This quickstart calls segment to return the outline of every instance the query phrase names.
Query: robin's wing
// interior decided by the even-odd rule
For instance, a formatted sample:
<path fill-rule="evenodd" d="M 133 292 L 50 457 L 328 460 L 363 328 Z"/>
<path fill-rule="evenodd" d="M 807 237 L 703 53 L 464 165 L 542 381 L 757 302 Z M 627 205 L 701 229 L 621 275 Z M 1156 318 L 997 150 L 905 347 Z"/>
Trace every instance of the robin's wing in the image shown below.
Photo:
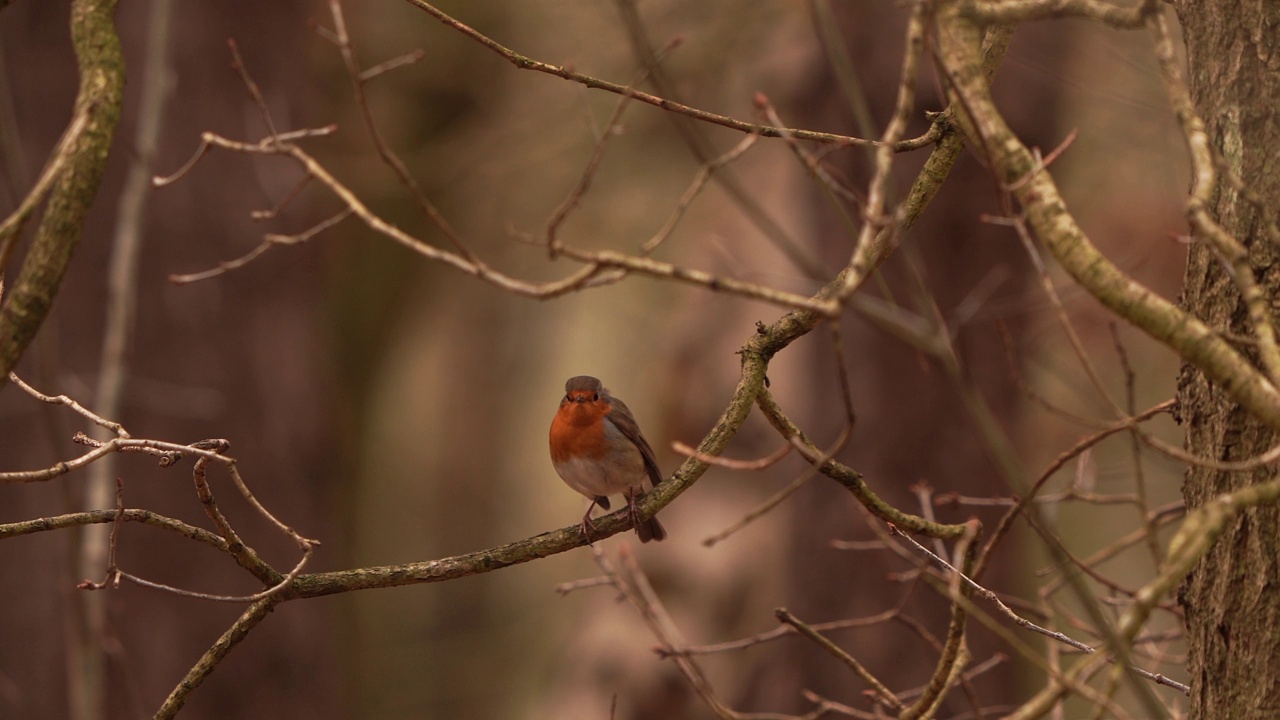
<path fill-rule="evenodd" d="M 646 470 L 652 484 L 656 487 L 663 479 L 662 473 L 658 467 L 653 449 L 641 433 L 639 427 L 629 409 L 619 398 L 608 396 L 612 410 L 605 416 L 605 420 L 611 423 L 640 450 Z"/>

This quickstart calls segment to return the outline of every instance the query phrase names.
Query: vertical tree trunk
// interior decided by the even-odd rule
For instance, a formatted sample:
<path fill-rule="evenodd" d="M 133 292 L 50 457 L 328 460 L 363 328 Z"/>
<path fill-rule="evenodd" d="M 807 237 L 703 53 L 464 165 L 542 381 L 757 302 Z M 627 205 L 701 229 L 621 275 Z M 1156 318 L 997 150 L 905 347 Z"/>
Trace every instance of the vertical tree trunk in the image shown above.
<path fill-rule="evenodd" d="M 1280 519 L 1280 508 L 1272 506 L 1246 511 L 1232 524 L 1184 583 L 1179 600 L 1186 613 L 1193 718 L 1280 718 Z M 1280 134 L 1280 5 L 1271 0 L 1216 1 L 1178 0 L 1177 9 L 1187 44 L 1190 89 L 1212 140 L 1230 169 L 1269 205 L 1265 211 L 1274 219 L 1280 194 L 1280 165 L 1276 160 Z M 1253 457 L 1276 443 L 1279 434 L 1246 414 L 1190 367 L 1184 367 L 1178 387 L 1187 449 L 1201 458 L 1235 460 Z M 1244 305 L 1222 264 L 1204 244 L 1191 246 L 1182 301 L 1187 309 L 1219 329 L 1243 335 L 1249 333 Z M 1213 211 L 1225 227 L 1249 247 L 1254 267 L 1275 308 L 1280 294 L 1280 251 L 1265 235 L 1262 211 L 1220 180 Z M 1192 466 L 1187 473 L 1183 493 L 1189 507 L 1198 507 L 1222 492 L 1272 478 L 1277 470 L 1272 465 L 1249 473 L 1224 473 Z"/>

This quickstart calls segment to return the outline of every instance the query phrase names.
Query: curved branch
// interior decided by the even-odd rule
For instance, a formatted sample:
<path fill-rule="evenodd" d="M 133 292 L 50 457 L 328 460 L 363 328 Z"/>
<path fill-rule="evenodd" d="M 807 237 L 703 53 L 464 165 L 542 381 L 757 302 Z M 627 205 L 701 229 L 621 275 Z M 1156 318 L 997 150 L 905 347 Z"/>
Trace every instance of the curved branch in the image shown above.
<path fill-rule="evenodd" d="M 0 276 L 4 273 L 18 237 L 29 218 L 43 201 L 55 182 L 62 174 L 73 154 L 72 149 L 79 141 L 88 121 L 88 112 L 76 114 L 60 139 L 39 178 L 15 210 L 0 225 Z"/>
<path fill-rule="evenodd" d="M 1158 12 L 1159 5 L 1153 0 L 1143 0 L 1138 6 L 1124 7 L 1099 0 L 1002 0 L 981 3 L 970 0 L 963 5 L 966 16 L 983 23 L 1010 23 L 1050 18 L 1079 17 L 1095 20 L 1119 29 L 1136 29 L 1141 27 L 1148 17 Z"/>
<path fill-rule="evenodd" d="M 81 234 L 87 213 L 97 193 L 120 114 L 124 80 L 124 61 L 114 23 L 115 0 L 73 0 L 71 12 L 71 35 L 79 67 L 80 84 L 75 104 L 75 114 L 86 118 L 83 130 L 68 147 L 66 166 L 53 186 L 43 218 L 31 248 L 0 312 L 0 389 L 7 381 L 9 372 L 16 364 L 39 329 L 52 304 Z"/>
<path fill-rule="evenodd" d="M 154 717 L 157 720 L 173 718 L 185 704 L 187 698 L 208 676 L 232 648 L 247 636 L 248 632 L 266 617 L 281 600 L 281 595 L 277 594 L 260 600 L 248 608 L 226 632 L 210 647 L 169 695 Z"/>
<path fill-rule="evenodd" d="M 963 524 L 949 525 L 930 521 L 924 518 L 901 511 L 882 499 L 869 488 L 860 473 L 826 456 L 785 414 L 767 389 L 762 389 L 756 401 L 773 427 L 788 440 L 796 439 L 796 446 L 808 461 L 822 463 L 819 468 L 824 475 L 838 482 L 852 493 L 856 499 L 874 515 L 884 521 L 913 532 L 940 539 L 956 539 L 964 535 L 967 527 Z"/>
<path fill-rule="evenodd" d="M 704 122 L 765 137 L 781 138 L 787 135 L 799 139 L 846 146 L 864 145 L 879 146 L 881 142 L 837 134 L 799 129 L 790 129 L 750 123 L 695 108 L 620 84 L 586 75 L 567 68 L 538 61 L 519 54 L 480 32 L 450 16 L 423 0 L 406 0 L 411 4 L 495 53 L 519 69 L 538 71 L 580 84 L 591 89 L 599 89 L 629 97 L 641 102 Z"/>
<path fill-rule="evenodd" d="M 1209 326 L 1143 286 L 1108 260 L 1084 233 L 1068 210 L 1050 174 L 1005 123 L 979 70 L 979 25 L 965 17 L 959 5 L 949 4 L 940 9 L 937 35 L 939 58 L 953 91 L 960 99 L 962 125 L 976 137 L 997 176 L 1023 207 L 1028 224 L 1057 260 L 1078 283 L 1106 307 L 1178 353 L 1226 391 L 1238 403 L 1273 427 L 1280 427 L 1280 391 L 1241 354 Z"/>
<path fill-rule="evenodd" d="M 80 512 L 3 524 L 0 524 L 0 540 L 41 532 L 95 524 L 109 523 L 115 521 L 119 513 L 116 509 Z M 226 541 L 214 533 L 179 520 L 160 515 L 149 510 L 135 509 L 128 509 L 123 512 L 122 519 L 127 522 L 136 522 L 170 531 L 196 541 L 204 543 L 224 552 L 228 552 L 228 545 Z"/>
<path fill-rule="evenodd" d="M 443 263 L 513 294 L 541 299 L 550 299 L 599 284 L 615 282 L 632 273 L 681 282 L 792 308 L 802 308 L 831 318 L 839 313 L 839 306 L 829 298 L 808 296 L 686 268 L 672 263 L 610 251 L 585 251 L 561 245 L 554 250 L 581 262 L 583 266 L 565 278 L 547 282 L 532 282 L 507 275 L 467 256 L 437 247 L 409 234 L 374 213 L 354 192 L 335 177 L 317 160 L 297 145 L 284 141 L 284 135 L 270 137 L 258 143 L 248 143 L 231 140 L 206 131 L 202 136 L 202 143 L 190 162 L 172 176 L 154 179 L 153 183 L 160 186 L 173 182 L 186 172 L 213 147 L 251 154 L 282 155 L 293 159 L 344 203 L 370 229 L 433 261 Z M 202 274 L 198 276 L 178 276 L 177 281 L 182 282 L 207 276 Z"/>

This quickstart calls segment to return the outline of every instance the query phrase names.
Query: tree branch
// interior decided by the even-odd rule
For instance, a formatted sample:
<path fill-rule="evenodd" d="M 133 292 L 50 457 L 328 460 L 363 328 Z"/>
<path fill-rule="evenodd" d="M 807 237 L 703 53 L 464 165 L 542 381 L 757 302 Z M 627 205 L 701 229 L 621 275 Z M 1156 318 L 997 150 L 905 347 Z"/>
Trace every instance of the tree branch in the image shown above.
<path fill-rule="evenodd" d="M 34 241 L 0 311 L 0 389 L 34 337 L 50 309 L 81 234 L 88 211 L 96 196 L 120 114 L 124 79 L 124 61 L 114 23 L 115 0 L 73 0 L 71 11 L 71 36 L 79 68 L 79 84 L 72 127 L 84 116 L 84 130 L 68 143 L 65 167 L 52 187 L 45 212 Z"/>
<path fill-rule="evenodd" d="M 1210 327 L 1131 278 L 1105 257 L 1077 225 L 1047 170 L 1009 128 L 996 107 L 979 69 L 979 27 L 954 3 L 939 8 L 938 55 L 951 88 L 963 109 L 960 115 L 967 132 L 972 133 L 998 178 L 1011 190 L 1024 209 L 1028 223 L 1055 258 L 1079 284 L 1105 306 L 1179 354 L 1227 392 L 1236 401 L 1273 427 L 1280 427 L 1280 392 L 1240 353 Z"/>

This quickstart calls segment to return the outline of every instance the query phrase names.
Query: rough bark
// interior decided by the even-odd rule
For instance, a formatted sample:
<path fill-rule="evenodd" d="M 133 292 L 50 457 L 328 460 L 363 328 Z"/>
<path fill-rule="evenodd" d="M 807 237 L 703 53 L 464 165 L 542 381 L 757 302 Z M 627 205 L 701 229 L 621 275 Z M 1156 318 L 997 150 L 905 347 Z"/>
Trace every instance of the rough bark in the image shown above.
<path fill-rule="evenodd" d="M 1179 596 L 1186 615 L 1193 718 L 1280 718 L 1280 573 L 1280 508 L 1272 506 L 1244 511 L 1188 577 Z M 1280 143 L 1280 55 L 1280 5 L 1270 1 L 1210 2 L 1179 0 L 1177 9 L 1186 40 L 1191 92 L 1211 138 L 1229 167 L 1259 197 L 1269 199 L 1272 218 L 1280 192 L 1280 172 L 1275 149 Z M 1179 381 L 1179 397 L 1187 449 L 1199 457 L 1235 461 L 1254 456 L 1277 443 L 1278 431 L 1249 415 L 1188 364 Z M 1182 306 L 1217 329 L 1249 335 L 1247 312 L 1221 261 L 1202 243 L 1190 248 Z M 1280 293 L 1280 254 L 1264 235 L 1262 212 L 1226 183 L 1220 181 L 1213 210 L 1225 228 L 1247 245 L 1256 274 L 1274 308 Z M 1274 478 L 1274 466 L 1247 473 L 1225 473 L 1193 466 L 1185 476 L 1184 497 L 1192 509 L 1227 491 Z"/>
<path fill-rule="evenodd" d="M 41 224 L 12 289 L 0 311 L 0 389 L 7 381 L 8 372 L 16 365 L 48 314 L 82 231 L 88 211 L 97 195 L 116 127 L 119 121 L 124 81 L 124 62 L 114 24 L 115 0 L 80 0 L 72 5 L 71 32 L 80 74 L 80 87 L 76 98 L 75 115 L 84 118 L 84 131 L 67 150 L 66 167 L 52 188 Z"/>

